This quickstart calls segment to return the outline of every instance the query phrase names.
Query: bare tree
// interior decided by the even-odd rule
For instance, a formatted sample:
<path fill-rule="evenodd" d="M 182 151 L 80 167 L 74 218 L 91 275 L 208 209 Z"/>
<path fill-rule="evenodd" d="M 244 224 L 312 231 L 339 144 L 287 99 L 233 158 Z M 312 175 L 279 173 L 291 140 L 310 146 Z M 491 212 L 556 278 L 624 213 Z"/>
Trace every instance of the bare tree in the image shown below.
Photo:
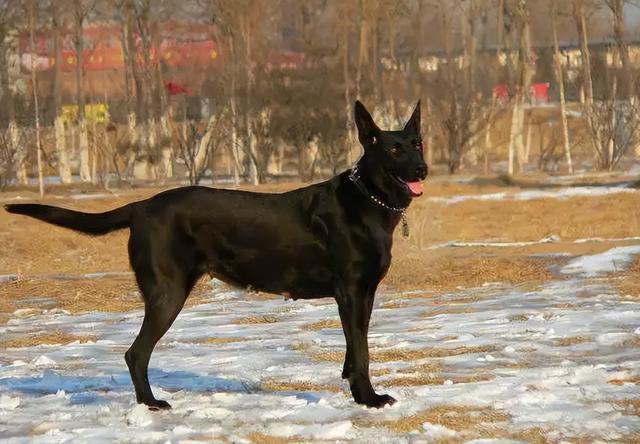
<path fill-rule="evenodd" d="M 31 73 L 32 89 L 34 108 L 35 132 L 37 162 L 38 180 L 40 197 L 44 197 L 44 185 L 43 174 L 42 153 L 40 127 L 40 116 L 38 90 L 36 67 L 36 60 L 35 56 L 36 52 L 35 47 L 35 38 L 34 36 L 36 25 L 37 5 L 36 0 L 32 0 L 28 6 L 29 22 L 29 28 L 30 44 L 32 56 L 31 61 Z"/>
<path fill-rule="evenodd" d="M 53 98 L 55 141 L 58 165 L 58 170 L 61 183 L 66 184 L 71 183 L 72 178 L 69 154 L 67 147 L 65 126 L 63 121 L 62 110 L 62 37 L 64 22 L 62 15 L 62 8 L 60 2 L 50 2 L 49 9 L 51 16 L 51 25 L 54 43 L 54 69 L 53 90 L 52 92 Z"/>
<path fill-rule="evenodd" d="M 21 143 L 21 134 L 16 117 L 15 102 L 15 92 L 11 85 L 9 61 L 8 56 L 15 50 L 16 38 L 23 16 L 22 2 L 15 0 L 7 0 L 0 9 L 0 69 L 2 100 L 3 108 L 6 112 L 8 123 L 6 139 L 11 146 L 10 150 L 13 154 L 14 164 L 13 170 L 19 183 L 23 185 L 28 184 L 27 167 L 27 146 Z"/>
<path fill-rule="evenodd" d="M 90 157 L 87 122 L 85 112 L 86 99 L 85 92 L 85 81 L 84 58 L 85 44 L 83 34 L 84 25 L 88 17 L 94 9 L 96 4 L 97 0 L 72 0 L 72 6 L 73 28 L 73 38 L 76 55 L 75 67 L 76 81 L 77 117 L 77 122 L 79 134 L 79 142 L 78 146 L 80 163 L 80 179 L 84 182 L 92 181 L 90 165 Z"/>
<path fill-rule="evenodd" d="M 631 3 L 630 1 L 624 0 L 604 0 L 604 2 L 611 12 L 613 17 L 613 30 L 612 34 L 616 47 L 617 55 L 622 66 L 622 71 L 621 75 L 623 88 L 621 96 L 627 98 L 633 96 L 633 81 L 631 73 L 631 66 L 628 48 L 625 37 L 625 28 L 624 7 L 625 3 Z"/>
<path fill-rule="evenodd" d="M 573 0 L 573 15 L 579 37 L 580 45 L 582 73 L 583 77 L 582 94 L 587 105 L 593 101 L 593 85 L 591 69 L 591 55 L 588 42 L 588 35 L 584 0 Z"/>
<path fill-rule="evenodd" d="M 505 9 L 512 23 L 518 31 L 518 54 L 517 81 L 515 87 L 515 97 L 513 98 L 509 146 L 509 159 L 508 172 L 511 176 L 514 172 L 514 162 L 517 155 L 521 171 L 523 167 L 525 147 L 524 140 L 525 112 L 525 103 L 529 97 L 530 86 L 534 71 L 533 64 L 533 56 L 531 52 L 530 17 L 530 13 L 527 0 L 505 0 Z"/>
<path fill-rule="evenodd" d="M 562 128 L 562 137 L 567 166 L 569 173 L 573 173 L 573 166 L 571 150 L 569 138 L 568 125 L 566 111 L 566 106 L 564 82 L 564 74 L 559 47 L 557 31 L 557 5 L 555 0 L 550 0 L 550 20 L 552 28 L 554 47 L 554 58 L 556 79 L 559 88 L 560 104 L 560 116 Z"/>
<path fill-rule="evenodd" d="M 189 183 L 196 186 L 202 179 L 209 165 L 209 162 L 219 145 L 226 135 L 224 128 L 223 119 L 211 118 L 204 130 L 199 130 L 197 125 L 193 122 L 186 122 L 186 128 L 181 125 L 177 125 L 174 120 L 169 121 L 172 132 L 173 141 L 176 148 L 177 155 L 182 159 L 186 167 Z"/>
<path fill-rule="evenodd" d="M 459 5 L 452 5 L 442 0 L 439 5 L 440 19 L 440 27 L 443 33 L 445 53 L 445 62 L 435 80 L 429 84 L 429 90 L 432 114 L 439 123 L 446 141 L 448 170 L 452 175 L 461 168 L 464 158 L 478 142 L 478 137 L 486 132 L 496 116 L 495 102 L 478 88 L 474 72 L 476 64 L 470 62 L 477 56 L 469 52 L 477 52 L 475 37 L 465 36 L 463 48 L 457 57 L 455 53 L 453 27 L 452 21 L 458 14 L 471 15 L 476 11 L 474 5 L 467 5 L 469 8 L 458 9 Z M 466 33 L 478 31 L 476 27 L 467 27 Z"/>

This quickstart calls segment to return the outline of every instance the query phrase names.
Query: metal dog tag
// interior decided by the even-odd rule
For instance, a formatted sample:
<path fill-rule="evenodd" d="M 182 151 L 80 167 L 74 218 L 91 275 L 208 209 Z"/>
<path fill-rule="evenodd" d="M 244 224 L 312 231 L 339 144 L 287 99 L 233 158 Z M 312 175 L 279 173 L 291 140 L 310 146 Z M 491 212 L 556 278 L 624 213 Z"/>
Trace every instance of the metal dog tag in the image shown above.
<path fill-rule="evenodd" d="M 409 227 L 407 219 L 406 214 L 404 211 L 402 214 L 402 234 L 405 239 L 407 239 L 409 236 Z"/>

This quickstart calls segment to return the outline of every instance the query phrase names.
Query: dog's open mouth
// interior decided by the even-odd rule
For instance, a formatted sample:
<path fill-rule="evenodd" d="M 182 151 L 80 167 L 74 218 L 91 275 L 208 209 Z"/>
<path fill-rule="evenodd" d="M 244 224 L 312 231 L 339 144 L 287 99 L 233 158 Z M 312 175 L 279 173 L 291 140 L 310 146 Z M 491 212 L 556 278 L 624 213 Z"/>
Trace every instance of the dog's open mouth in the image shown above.
<path fill-rule="evenodd" d="M 423 184 L 421 180 L 410 181 L 406 181 L 396 176 L 393 177 L 400 183 L 405 186 L 412 198 L 413 197 L 417 197 L 423 195 Z"/>

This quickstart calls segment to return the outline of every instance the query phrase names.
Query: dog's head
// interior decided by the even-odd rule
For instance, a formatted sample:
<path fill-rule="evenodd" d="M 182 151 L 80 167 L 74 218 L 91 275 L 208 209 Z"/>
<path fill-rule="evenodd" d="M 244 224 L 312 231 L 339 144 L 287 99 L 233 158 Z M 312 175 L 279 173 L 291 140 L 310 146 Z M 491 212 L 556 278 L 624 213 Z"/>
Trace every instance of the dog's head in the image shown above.
<path fill-rule="evenodd" d="M 376 124 L 368 111 L 360 101 L 355 102 L 355 120 L 358 131 L 359 140 L 365 150 L 364 159 L 367 170 L 373 175 L 372 179 L 379 186 L 386 188 L 394 185 L 402 191 L 410 198 L 422 195 L 422 181 L 428 176 L 428 168 L 424 159 L 420 125 L 420 103 L 419 100 L 412 114 L 403 129 L 390 131 L 381 130 Z"/>

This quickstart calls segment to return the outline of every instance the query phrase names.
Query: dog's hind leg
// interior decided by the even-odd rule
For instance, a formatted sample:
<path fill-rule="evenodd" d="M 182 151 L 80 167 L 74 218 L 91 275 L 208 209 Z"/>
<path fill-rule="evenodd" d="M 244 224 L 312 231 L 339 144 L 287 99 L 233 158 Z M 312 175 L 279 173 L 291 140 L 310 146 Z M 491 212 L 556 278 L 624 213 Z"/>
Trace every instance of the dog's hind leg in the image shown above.
<path fill-rule="evenodd" d="M 132 236 L 130 243 L 131 260 L 139 286 L 145 301 L 145 316 L 139 333 L 132 345 L 125 354 L 125 358 L 135 389 L 137 402 L 146 404 L 151 410 L 166 409 L 171 407 L 166 401 L 158 400 L 153 396 L 148 377 L 148 366 L 151 355 L 156 344 L 168 330 L 183 307 L 187 296 L 198 276 L 188 276 L 183 269 L 184 265 L 180 265 L 172 260 L 168 255 L 154 255 L 150 244 L 139 241 Z"/>
<path fill-rule="evenodd" d="M 145 316 L 139 333 L 132 345 L 125 354 L 125 358 L 135 389 L 137 402 L 146 404 L 151 409 L 167 409 L 172 407 L 165 401 L 156 399 L 152 392 L 148 377 L 148 366 L 151 355 L 156 344 L 171 326 L 183 306 L 185 298 L 185 294 L 175 291 L 168 291 L 163 294 L 160 301 L 153 305 L 148 305 L 145 309 Z"/>

